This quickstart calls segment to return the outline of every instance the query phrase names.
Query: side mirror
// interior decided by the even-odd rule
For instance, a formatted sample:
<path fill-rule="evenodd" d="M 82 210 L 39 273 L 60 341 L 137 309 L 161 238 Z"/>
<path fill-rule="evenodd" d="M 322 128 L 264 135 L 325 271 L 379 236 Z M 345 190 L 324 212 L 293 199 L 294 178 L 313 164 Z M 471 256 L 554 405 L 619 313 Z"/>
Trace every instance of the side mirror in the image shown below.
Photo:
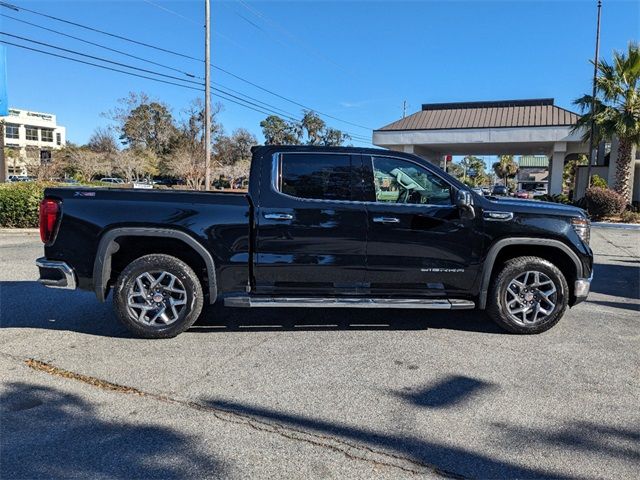
<path fill-rule="evenodd" d="M 456 205 L 460 208 L 461 212 L 465 213 L 467 217 L 472 219 L 475 218 L 475 212 L 474 207 L 473 198 L 471 194 L 468 190 L 458 190 L 456 197 Z"/>

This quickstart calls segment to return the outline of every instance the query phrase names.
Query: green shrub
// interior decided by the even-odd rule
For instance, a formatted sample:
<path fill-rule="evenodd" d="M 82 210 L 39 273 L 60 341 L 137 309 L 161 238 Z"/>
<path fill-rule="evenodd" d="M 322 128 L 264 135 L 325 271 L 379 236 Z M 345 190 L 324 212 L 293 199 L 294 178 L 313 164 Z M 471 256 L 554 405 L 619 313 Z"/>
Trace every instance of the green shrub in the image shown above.
<path fill-rule="evenodd" d="M 626 209 L 626 198 L 611 189 L 596 187 L 590 187 L 585 194 L 585 202 L 588 212 L 593 216 L 597 218 L 618 216 Z"/>
<path fill-rule="evenodd" d="M 640 223 L 640 212 L 635 212 L 631 210 L 625 210 L 620 216 L 620 218 L 621 222 L 626 223 Z"/>
<path fill-rule="evenodd" d="M 598 175 L 597 174 L 592 176 L 591 185 L 591 187 L 599 187 L 597 188 L 607 189 L 608 187 L 607 181 Z"/>
<path fill-rule="evenodd" d="M 43 196 L 44 188 L 49 185 L 40 183 L 30 182 L 22 182 L 18 183 L 0 184 L 0 227 L 17 228 L 37 228 L 39 223 L 39 204 Z"/>

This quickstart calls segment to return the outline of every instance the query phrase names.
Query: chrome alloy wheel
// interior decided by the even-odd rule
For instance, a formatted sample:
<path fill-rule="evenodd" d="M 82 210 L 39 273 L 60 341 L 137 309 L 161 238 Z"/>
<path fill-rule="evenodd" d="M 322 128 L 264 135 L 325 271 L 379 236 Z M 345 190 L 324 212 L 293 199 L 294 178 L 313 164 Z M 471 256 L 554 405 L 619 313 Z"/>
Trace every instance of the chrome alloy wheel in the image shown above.
<path fill-rule="evenodd" d="M 181 312 L 187 305 L 187 293 L 181 281 L 174 275 L 165 271 L 143 272 L 137 277 L 127 292 L 127 310 L 132 319 L 145 325 L 161 327 L 172 324 L 178 319 Z"/>
<path fill-rule="evenodd" d="M 505 297 L 505 304 L 508 312 L 511 318 L 520 325 L 529 326 L 542 322 L 554 311 L 557 301 L 557 289 L 555 284 L 551 278 L 542 272 L 536 271 L 527 271 L 524 273 L 520 274 L 510 281 L 506 290 Z"/>

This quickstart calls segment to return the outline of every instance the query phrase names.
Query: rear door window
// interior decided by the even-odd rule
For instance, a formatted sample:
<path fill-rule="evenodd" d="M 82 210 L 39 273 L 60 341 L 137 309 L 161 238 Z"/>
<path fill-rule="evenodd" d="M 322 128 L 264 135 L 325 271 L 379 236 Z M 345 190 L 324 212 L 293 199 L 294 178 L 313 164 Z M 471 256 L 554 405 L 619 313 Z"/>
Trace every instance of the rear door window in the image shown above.
<path fill-rule="evenodd" d="M 280 172 L 280 183 L 279 188 L 282 193 L 298 198 L 320 200 L 338 200 L 347 201 L 352 200 L 353 180 L 354 175 L 351 155 L 339 154 L 292 153 L 281 155 Z"/>

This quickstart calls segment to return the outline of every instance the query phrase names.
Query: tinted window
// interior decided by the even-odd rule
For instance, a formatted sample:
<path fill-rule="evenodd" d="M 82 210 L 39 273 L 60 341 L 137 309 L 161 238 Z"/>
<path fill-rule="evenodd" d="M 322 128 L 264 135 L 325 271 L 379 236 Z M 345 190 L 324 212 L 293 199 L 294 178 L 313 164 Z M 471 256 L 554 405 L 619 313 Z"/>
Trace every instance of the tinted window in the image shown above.
<path fill-rule="evenodd" d="M 6 138 L 13 139 L 18 139 L 19 137 L 19 127 L 16 125 L 7 125 L 6 124 L 5 129 Z"/>
<path fill-rule="evenodd" d="M 281 158 L 281 183 L 280 188 L 283 193 L 300 198 L 328 200 L 351 200 L 351 180 L 352 176 L 351 159 L 349 155 L 326 154 L 283 154 Z"/>
<path fill-rule="evenodd" d="M 376 202 L 387 203 L 446 205 L 451 204 L 451 186 L 439 177 L 422 167 L 414 163 L 394 158 L 372 157 L 374 178 L 375 194 Z"/>
<path fill-rule="evenodd" d="M 37 141 L 38 139 L 38 129 L 34 127 L 26 127 L 26 140 L 33 140 Z"/>

